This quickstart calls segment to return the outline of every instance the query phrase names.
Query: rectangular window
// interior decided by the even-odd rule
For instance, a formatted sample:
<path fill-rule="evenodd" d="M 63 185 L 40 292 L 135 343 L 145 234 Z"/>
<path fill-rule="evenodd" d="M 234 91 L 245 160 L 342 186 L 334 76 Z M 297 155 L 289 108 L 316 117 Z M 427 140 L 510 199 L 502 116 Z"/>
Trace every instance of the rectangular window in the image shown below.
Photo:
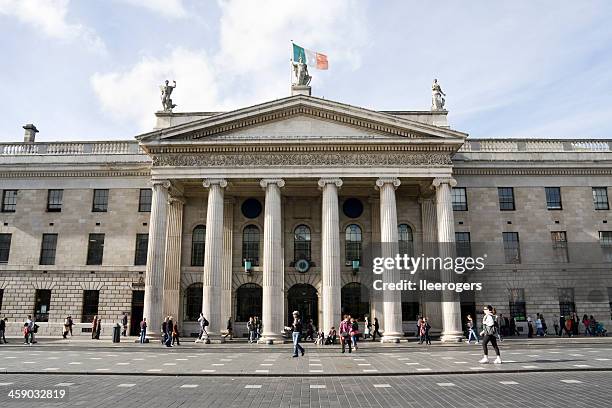
<path fill-rule="evenodd" d="M 556 262 L 566 263 L 569 262 L 569 258 L 567 240 L 567 236 L 565 231 L 558 231 L 554 232 L 551 232 L 552 245 L 553 251 L 553 256 Z"/>
<path fill-rule="evenodd" d="M 89 234 L 89 238 L 87 258 L 87 265 L 102 265 L 104 245 L 105 234 Z"/>
<path fill-rule="evenodd" d="M 452 189 L 452 203 L 454 211 L 468 211 L 467 201 L 466 188 L 456 187 Z"/>
<path fill-rule="evenodd" d="M 108 208 L 108 203 L 109 189 L 94 189 L 93 199 L 92 212 L 107 212 Z"/>
<path fill-rule="evenodd" d="M 58 234 L 43 234 L 42 239 L 40 258 L 39 265 L 54 265 L 55 263 L 56 250 L 57 240 Z"/>
<path fill-rule="evenodd" d="M 593 197 L 593 201 L 595 210 L 609 210 L 609 205 L 608 198 L 607 187 L 593 187 L 592 191 Z"/>
<path fill-rule="evenodd" d="M 2 212 L 15 212 L 16 210 L 17 196 L 17 190 L 4 190 L 3 192 L 2 203 L 2 209 L 1 207 Z"/>
<path fill-rule="evenodd" d="M 559 301 L 560 313 L 561 316 L 569 316 L 576 311 L 574 297 L 574 288 L 558 288 Z"/>
<path fill-rule="evenodd" d="M 152 190 L 150 189 L 140 189 L 139 206 L 139 212 L 150 212 L 151 210 L 152 194 Z"/>
<path fill-rule="evenodd" d="M 599 236 L 603 257 L 603 262 L 612 262 L 612 231 L 599 231 Z"/>
<path fill-rule="evenodd" d="M 521 263 L 520 250 L 519 238 L 519 234 L 515 232 L 503 232 L 503 241 L 504 247 L 505 263 L 510 264 L 516 264 Z"/>
<path fill-rule="evenodd" d="M 134 265 L 146 265 L 147 260 L 148 242 L 148 234 L 136 234 L 136 243 L 135 256 Z"/>
<path fill-rule="evenodd" d="M 347 240 L 345 244 L 345 256 L 346 254 L 345 265 L 348 266 L 353 266 L 353 261 L 358 261 L 361 267 L 361 241 L 349 241 Z"/>
<path fill-rule="evenodd" d="M 98 314 L 99 298 L 99 290 L 84 290 L 83 293 L 82 316 L 81 321 L 83 323 L 88 323 L 93 321 L 94 317 Z"/>
<path fill-rule="evenodd" d="M 40 322 L 48 322 L 49 313 L 51 297 L 51 290 L 45 289 L 37 289 L 35 294 L 36 298 L 34 314 L 35 321 Z"/>
<path fill-rule="evenodd" d="M 545 191 L 547 204 L 547 210 L 562 210 L 562 203 L 560 187 L 545 187 Z"/>
<path fill-rule="evenodd" d="M 513 189 L 512 187 L 500 187 L 498 189 L 499 207 L 501 211 L 515 211 L 515 203 Z"/>
<path fill-rule="evenodd" d="M 457 257 L 471 257 L 471 249 L 470 232 L 456 232 L 455 235 L 456 249 L 456 253 Z"/>
<path fill-rule="evenodd" d="M 47 210 L 49 212 L 61 212 L 62 208 L 63 194 L 63 190 L 59 189 L 48 189 Z"/>
<path fill-rule="evenodd" d="M 525 297 L 523 288 L 510 288 L 509 291 L 509 306 L 510 316 L 515 318 L 516 321 L 526 321 L 526 315 L 527 317 L 526 308 Z"/>
<path fill-rule="evenodd" d="M 11 239 L 12 235 L 8 233 L 4 233 L 0 234 L 0 264 L 4 263 L 8 263 L 9 256 L 11 243 Z"/>

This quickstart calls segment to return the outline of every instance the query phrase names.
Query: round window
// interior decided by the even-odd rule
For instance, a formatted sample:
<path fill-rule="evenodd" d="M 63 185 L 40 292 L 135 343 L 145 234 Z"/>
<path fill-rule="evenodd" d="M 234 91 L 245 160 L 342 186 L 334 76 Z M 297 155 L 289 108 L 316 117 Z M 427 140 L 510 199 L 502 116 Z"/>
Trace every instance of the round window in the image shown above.
<path fill-rule="evenodd" d="M 346 216 L 350 218 L 357 218 L 361 216 L 363 212 L 363 206 L 362 202 L 358 199 L 354 198 L 350 198 L 345 200 L 343 206 L 343 211 Z"/>
<path fill-rule="evenodd" d="M 249 198 L 242 203 L 241 209 L 243 216 L 250 219 L 257 218 L 261 214 L 262 210 L 262 205 L 257 199 L 253 198 Z"/>

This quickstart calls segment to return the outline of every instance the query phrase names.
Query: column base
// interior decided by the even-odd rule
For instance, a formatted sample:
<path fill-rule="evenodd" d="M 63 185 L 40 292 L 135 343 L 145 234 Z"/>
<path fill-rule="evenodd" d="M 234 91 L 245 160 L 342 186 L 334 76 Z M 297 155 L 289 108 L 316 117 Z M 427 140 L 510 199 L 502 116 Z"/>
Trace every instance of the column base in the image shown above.
<path fill-rule="evenodd" d="M 402 333 L 391 333 L 387 334 L 383 334 L 383 336 L 381 339 L 381 343 L 399 343 L 403 340 L 405 340 L 405 339 Z"/>
<path fill-rule="evenodd" d="M 439 339 L 444 343 L 459 343 L 463 341 L 464 339 L 463 333 L 459 332 L 453 332 L 449 333 L 442 333 L 442 335 Z"/>
<path fill-rule="evenodd" d="M 257 344 L 264 344 L 268 345 L 281 344 L 290 343 L 293 341 L 291 340 L 283 337 L 279 335 L 278 336 L 274 335 L 263 335 L 257 342 Z"/>
<path fill-rule="evenodd" d="M 201 340 L 197 340 L 193 343 L 200 344 L 222 344 L 226 342 L 226 340 L 225 336 L 218 334 L 210 334 L 206 337 L 205 337 Z"/>

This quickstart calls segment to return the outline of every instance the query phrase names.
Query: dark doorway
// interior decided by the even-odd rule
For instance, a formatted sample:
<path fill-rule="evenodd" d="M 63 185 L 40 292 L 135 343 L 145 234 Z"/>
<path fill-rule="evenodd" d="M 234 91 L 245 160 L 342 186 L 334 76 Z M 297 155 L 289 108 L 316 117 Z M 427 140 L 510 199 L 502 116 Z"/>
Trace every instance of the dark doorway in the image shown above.
<path fill-rule="evenodd" d="M 248 322 L 249 318 L 257 316 L 261 319 L 262 315 L 262 287 L 253 283 L 247 283 L 239 287 L 236 292 L 236 306 L 235 321 L 240 322 Z"/>
<path fill-rule="evenodd" d="M 144 299 L 145 290 L 132 290 L 132 297 L 130 321 L 130 330 L 129 335 L 139 335 L 140 331 L 140 323 L 143 317 Z"/>
<path fill-rule="evenodd" d="M 287 325 L 291 325 L 293 321 L 292 312 L 298 310 L 304 324 L 310 319 L 313 319 L 313 324 L 318 328 L 318 297 L 316 289 L 312 286 L 308 284 L 296 284 L 289 289 L 288 294 L 288 310 Z"/>
<path fill-rule="evenodd" d="M 466 333 L 466 329 L 467 315 L 469 314 L 476 323 L 477 321 L 477 329 L 481 323 L 478 320 L 476 313 L 476 303 L 468 301 L 461 301 L 460 305 L 461 309 L 461 319 L 463 330 Z"/>
<path fill-rule="evenodd" d="M 360 283 L 355 282 L 351 282 L 342 287 L 341 292 L 341 305 L 342 315 L 348 314 L 359 321 L 363 321 L 366 315 L 370 315 L 370 307 L 368 291 L 366 287 L 362 287 Z M 340 321 L 340 316 L 338 316 L 338 321 Z"/>

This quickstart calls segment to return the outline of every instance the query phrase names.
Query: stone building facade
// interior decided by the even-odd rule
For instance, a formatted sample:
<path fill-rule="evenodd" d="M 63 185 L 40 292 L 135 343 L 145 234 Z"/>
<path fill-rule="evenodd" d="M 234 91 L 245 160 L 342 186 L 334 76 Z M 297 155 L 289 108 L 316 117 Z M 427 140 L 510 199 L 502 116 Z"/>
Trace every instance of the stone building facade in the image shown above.
<path fill-rule="evenodd" d="M 230 319 L 238 336 L 243 335 L 248 316 L 262 316 L 265 340 L 279 342 L 292 310 L 299 310 L 325 331 L 338 324 L 342 313 L 379 318 L 386 340 L 395 341 L 414 331 L 415 316 L 427 315 L 443 340 L 456 341 L 461 335 L 465 314 L 478 312 L 482 304 L 493 304 L 502 315 L 514 314 L 522 328 L 526 317 L 543 312 L 552 328 L 553 317 L 573 311 L 610 324 L 612 276 L 608 248 L 612 243 L 607 187 L 612 186 L 612 142 L 601 140 L 472 139 L 448 126 L 446 111 L 374 111 L 305 95 L 294 96 L 226 113 L 157 113 L 157 128 L 130 141 L 104 142 L 33 142 L 34 128 L 26 125 L 26 142 L 0 143 L 0 316 L 9 317 L 9 331 L 16 334 L 27 314 L 35 315 L 44 334 L 59 335 L 65 316 L 72 315 L 76 323 L 75 334 L 87 334 L 93 314 L 101 317 L 107 330 L 127 312 L 133 335 L 143 314 L 156 329 L 165 315 L 174 315 L 184 336 L 197 332 L 196 318 L 201 310 L 210 321 L 212 337 L 223 334 Z M 376 243 L 391 243 L 413 255 L 426 254 L 431 243 L 455 244 L 463 249 L 490 254 L 484 270 L 460 276 L 467 282 L 482 282 L 483 291 L 449 294 L 440 301 L 408 298 L 399 292 L 385 292 L 380 299 L 368 295 L 368 264 L 363 254 Z M 390 281 L 399 280 L 399 271 L 390 271 Z"/>

